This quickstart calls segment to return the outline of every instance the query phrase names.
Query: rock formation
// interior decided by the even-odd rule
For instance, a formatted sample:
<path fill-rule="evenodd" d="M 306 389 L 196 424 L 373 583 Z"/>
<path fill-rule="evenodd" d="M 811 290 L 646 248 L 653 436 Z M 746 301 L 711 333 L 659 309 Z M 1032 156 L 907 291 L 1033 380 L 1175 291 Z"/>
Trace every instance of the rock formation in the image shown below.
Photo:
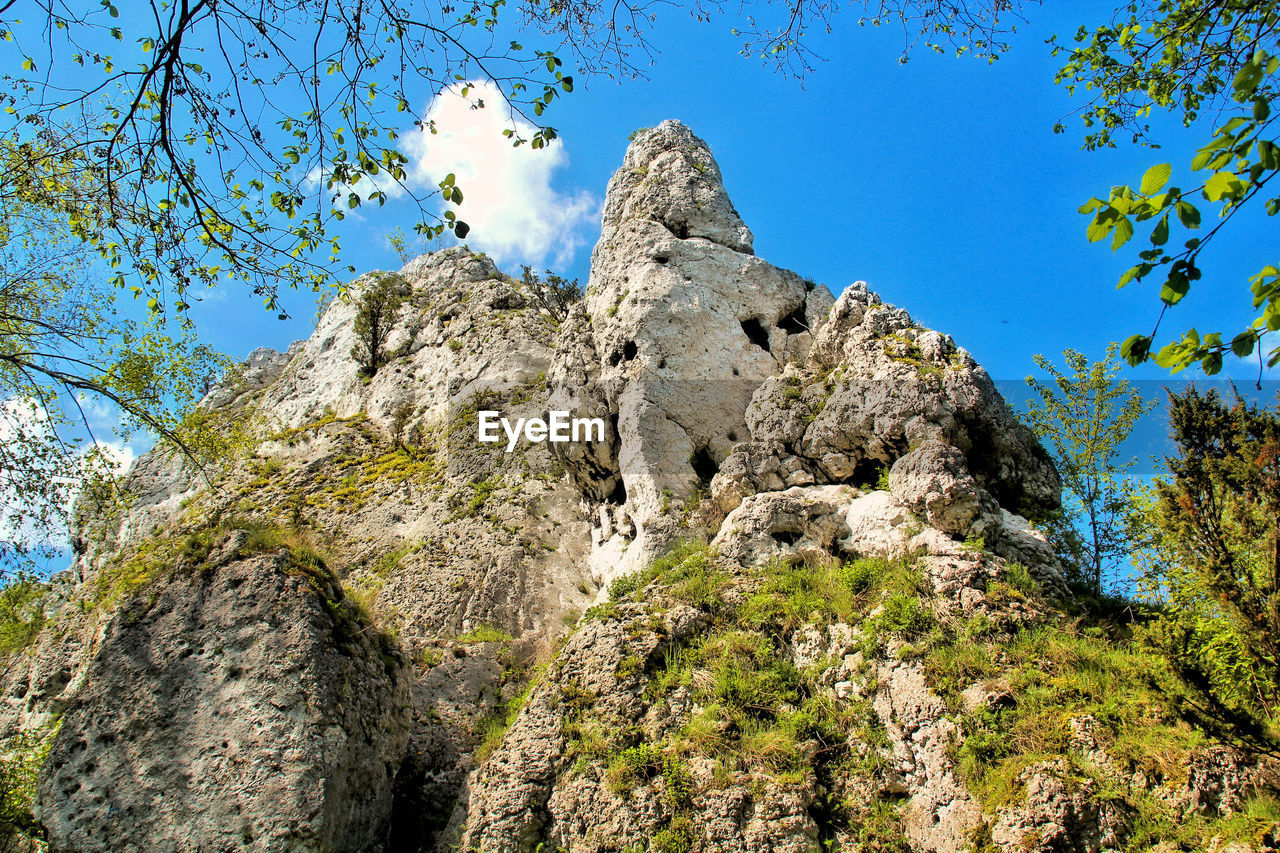
<path fill-rule="evenodd" d="M 360 280 L 325 312 L 313 336 L 282 354 L 259 350 L 204 401 L 199 419 L 217 440 L 204 467 L 157 450 L 139 460 L 118 494 L 85 500 L 74 565 L 41 600 L 46 626 L 6 669 L 0 733 L 48 743 L 36 809 L 53 851 L 498 851 L 1119 850 L 1175 838 L 1174 826 L 1224 827 L 1275 770 L 1213 746 L 1135 701 L 1099 718 L 1103 694 L 1139 690 L 1136 677 L 1099 690 L 1062 674 L 1092 653 L 1062 629 L 1069 604 L 1055 552 L 1029 520 L 1056 508 L 1060 483 L 1049 459 L 966 351 L 855 283 L 839 294 L 758 258 L 707 146 L 680 123 L 666 122 L 637 136 L 610 185 L 585 298 L 559 322 L 484 256 L 453 248 Z M 350 355 L 360 289 L 390 274 L 407 295 L 388 344 L 392 359 L 366 378 Z M 603 441 L 479 443 L 479 412 L 531 418 L 557 409 L 606 422 Z M 1147 762 L 1122 729 L 1139 719 L 1160 731 L 1166 754 Z"/>

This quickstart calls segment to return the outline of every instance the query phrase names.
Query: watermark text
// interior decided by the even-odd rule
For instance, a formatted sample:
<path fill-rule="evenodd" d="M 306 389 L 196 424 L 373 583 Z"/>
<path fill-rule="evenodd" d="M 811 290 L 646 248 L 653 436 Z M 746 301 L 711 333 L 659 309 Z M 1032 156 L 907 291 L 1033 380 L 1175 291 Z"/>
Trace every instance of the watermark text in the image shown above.
<path fill-rule="evenodd" d="M 507 439 L 506 454 L 513 451 L 521 435 L 530 443 L 552 442 L 557 443 L 589 441 L 589 442 L 604 441 L 605 425 L 602 418 L 572 418 L 570 412 L 561 410 L 550 411 L 546 420 L 539 417 L 517 418 L 514 425 L 498 411 L 487 410 L 478 412 L 478 441 L 488 443 L 501 442 L 503 432 Z"/>

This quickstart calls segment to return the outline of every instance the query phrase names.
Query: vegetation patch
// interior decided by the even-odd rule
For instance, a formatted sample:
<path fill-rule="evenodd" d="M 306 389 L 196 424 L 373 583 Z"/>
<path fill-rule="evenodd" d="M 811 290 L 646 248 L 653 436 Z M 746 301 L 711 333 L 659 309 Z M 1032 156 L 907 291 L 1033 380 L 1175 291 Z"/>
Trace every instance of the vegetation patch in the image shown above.
<path fill-rule="evenodd" d="M 685 543 L 641 571 L 618 579 L 610 586 L 610 602 L 587 613 L 587 620 L 630 614 L 633 631 L 662 630 L 658 612 L 678 602 L 706 613 L 707 627 L 687 641 L 664 646 L 658 659 L 645 663 L 634 655 L 622 658 L 618 679 L 643 678 L 644 697 L 652 708 L 666 704 L 687 709 L 674 725 L 656 737 L 627 726 L 614 725 L 590 713 L 591 703 L 580 695 L 561 697 L 573 706 L 566 715 L 565 732 L 575 774 L 596 765 L 615 794 L 626 796 L 640 785 L 659 785 L 668 812 L 660 818 L 650 850 L 660 837 L 666 849 L 691 850 L 698 838 L 692 803 L 698 792 L 688 759 L 698 755 L 714 762 L 711 786 L 798 788 L 815 779 L 826 789 L 838 776 L 876 771 L 880 745 L 888 740 L 867 699 L 838 699 L 821 679 L 831 661 L 801 668 L 791 651 L 800 631 L 822 630 L 836 622 L 859 624 L 880 644 L 895 634 L 913 634 L 927 624 L 925 605 L 891 604 L 928 591 L 912 561 L 862 560 L 850 563 L 775 563 L 753 571 L 725 568 L 707 546 Z M 821 812 L 824 839 L 856 831 L 868 849 L 895 849 L 871 845 L 876 832 L 889 839 L 902 837 L 895 804 L 877 801 L 867 813 L 867 804 L 824 795 L 814 809 Z M 655 626 L 621 607 L 648 602 Z M 877 745 L 865 753 L 850 750 L 852 741 Z"/>
<path fill-rule="evenodd" d="M 45 623 L 44 601 L 50 591 L 48 585 L 32 574 L 19 572 L 0 589 L 0 658 L 5 658 L 31 644 L 38 635 Z"/>

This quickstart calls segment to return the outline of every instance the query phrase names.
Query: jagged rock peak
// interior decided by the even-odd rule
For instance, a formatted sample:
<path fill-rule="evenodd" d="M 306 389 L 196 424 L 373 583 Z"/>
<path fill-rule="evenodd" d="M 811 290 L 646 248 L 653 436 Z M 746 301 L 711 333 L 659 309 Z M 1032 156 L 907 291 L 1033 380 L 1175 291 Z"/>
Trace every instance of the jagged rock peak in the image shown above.
<path fill-rule="evenodd" d="M 628 149 L 622 167 L 611 180 L 606 198 L 601 241 L 606 241 L 612 228 L 629 219 L 640 218 L 658 221 L 680 239 L 701 237 L 747 255 L 752 253 L 753 235 L 733 206 L 724 187 L 720 170 L 706 143 L 679 121 L 667 120 L 655 127 L 639 132 Z"/>

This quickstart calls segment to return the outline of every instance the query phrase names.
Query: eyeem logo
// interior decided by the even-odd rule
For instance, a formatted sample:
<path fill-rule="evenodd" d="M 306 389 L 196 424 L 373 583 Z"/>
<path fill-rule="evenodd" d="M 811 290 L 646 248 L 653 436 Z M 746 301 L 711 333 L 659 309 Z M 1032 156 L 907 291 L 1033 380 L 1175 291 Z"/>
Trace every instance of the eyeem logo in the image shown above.
<path fill-rule="evenodd" d="M 570 412 L 557 410 L 549 412 L 549 419 L 535 418 L 518 418 L 513 426 L 507 418 L 501 417 L 498 411 L 486 410 L 478 412 L 478 438 L 480 442 L 493 443 L 501 440 L 498 430 L 499 425 L 509 441 L 504 452 L 511 453 L 522 433 L 529 443 L 540 443 L 548 440 L 555 443 L 590 441 L 604 441 L 605 426 L 602 418 L 570 418 Z"/>

